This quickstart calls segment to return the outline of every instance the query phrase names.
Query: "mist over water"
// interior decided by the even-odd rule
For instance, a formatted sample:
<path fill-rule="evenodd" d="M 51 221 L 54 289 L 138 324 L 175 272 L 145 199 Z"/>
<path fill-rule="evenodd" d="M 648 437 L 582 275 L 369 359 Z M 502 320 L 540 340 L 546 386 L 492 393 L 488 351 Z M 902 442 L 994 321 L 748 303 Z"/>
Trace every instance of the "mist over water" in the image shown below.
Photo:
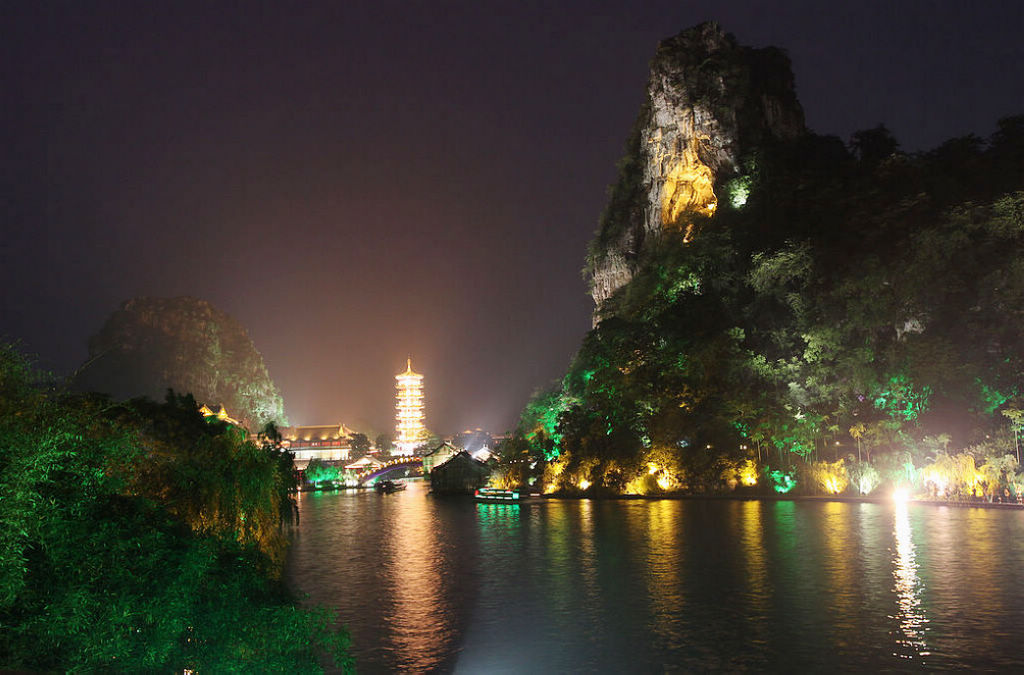
<path fill-rule="evenodd" d="M 310 602 L 334 607 L 351 631 L 359 672 L 637 672 L 786 669 L 815 670 L 1024 668 L 1024 512 L 908 505 L 712 500 L 611 501 L 553 500 L 527 505 L 488 505 L 430 496 L 422 483 L 392 496 L 365 492 L 303 493 L 288 570 L 289 580 Z"/>

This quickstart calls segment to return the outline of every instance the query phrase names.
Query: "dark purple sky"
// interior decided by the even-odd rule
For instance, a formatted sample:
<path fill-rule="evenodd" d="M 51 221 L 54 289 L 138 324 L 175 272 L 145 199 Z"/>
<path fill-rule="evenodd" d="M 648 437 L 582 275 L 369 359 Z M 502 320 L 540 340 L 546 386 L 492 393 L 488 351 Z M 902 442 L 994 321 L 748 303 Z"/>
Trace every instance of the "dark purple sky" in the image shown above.
<path fill-rule="evenodd" d="M 619 2 L 375 2 L 287 3 L 270 10 L 255 2 L 23 2 L 0 3 L 0 137 L 3 151 L 0 330 L 57 372 L 68 372 L 85 359 L 87 339 L 122 300 L 138 295 L 195 295 L 209 300 L 245 324 L 282 391 L 292 422 L 391 426 L 393 376 L 409 354 L 426 377 L 428 425 L 442 433 L 479 426 L 500 432 L 512 423 L 532 389 L 560 376 L 590 324 L 591 304 L 579 271 L 627 133 L 643 96 L 647 64 L 658 40 L 704 20 L 717 20 L 744 44 L 788 49 L 808 123 L 813 130 L 842 136 L 884 121 L 908 150 L 926 149 L 954 135 L 989 134 L 1000 116 L 1024 112 L 1024 2 Z"/>

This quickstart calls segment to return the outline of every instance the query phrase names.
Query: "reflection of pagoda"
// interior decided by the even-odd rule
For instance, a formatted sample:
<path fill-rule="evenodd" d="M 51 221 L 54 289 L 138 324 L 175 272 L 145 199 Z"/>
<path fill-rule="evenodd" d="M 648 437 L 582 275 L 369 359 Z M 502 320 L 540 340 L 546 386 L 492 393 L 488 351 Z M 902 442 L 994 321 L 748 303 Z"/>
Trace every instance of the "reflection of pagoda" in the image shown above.
<path fill-rule="evenodd" d="M 412 455 L 415 448 L 424 442 L 425 435 L 423 405 L 423 376 L 411 370 L 411 359 L 408 359 L 406 371 L 396 375 L 396 426 L 395 455 Z"/>

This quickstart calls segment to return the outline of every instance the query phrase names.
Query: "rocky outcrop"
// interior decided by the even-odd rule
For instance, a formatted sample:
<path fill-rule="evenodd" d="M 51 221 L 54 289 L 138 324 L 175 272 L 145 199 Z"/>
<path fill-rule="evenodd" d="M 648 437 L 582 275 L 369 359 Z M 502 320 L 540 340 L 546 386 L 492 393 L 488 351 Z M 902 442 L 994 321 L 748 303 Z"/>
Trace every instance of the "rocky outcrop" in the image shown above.
<path fill-rule="evenodd" d="M 598 308 L 619 288 L 623 286 L 631 280 L 633 271 L 621 247 L 616 247 L 608 250 L 598 265 L 592 270 L 590 281 L 591 293 Z"/>
<path fill-rule="evenodd" d="M 652 63 L 646 98 L 620 168 L 620 181 L 612 187 L 610 199 L 589 255 L 588 274 L 595 305 L 595 323 L 601 318 L 604 302 L 634 276 L 644 248 L 665 235 L 677 236 L 681 244 L 695 235 L 695 223 L 714 215 L 720 203 L 716 190 L 725 180 L 741 174 L 743 154 L 771 137 L 779 139 L 795 138 L 805 132 L 802 110 L 796 98 L 788 58 L 776 48 L 754 49 L 741 46 L 714 23 L 704 23 L 660 43 Z"/>
<path fill-rule="evenodd" d="M 108 319 L 98 334 L 89 340 L 89 359 L 74 377 L 74 386 L 80 390 L 105 392 L 119 399 L 145 395 L 161 400 L 169 387 L 180 393 L 192 393 L 198 402 L 226 406 L 228 413 L 250 428 L 256 428 L 270 421 L 287 424 L 281 395 L 270 377 L 262 358 L 241 323 L 206 301 L 190 297 L 160 298 L 143 297 L 126 301 Z"/>

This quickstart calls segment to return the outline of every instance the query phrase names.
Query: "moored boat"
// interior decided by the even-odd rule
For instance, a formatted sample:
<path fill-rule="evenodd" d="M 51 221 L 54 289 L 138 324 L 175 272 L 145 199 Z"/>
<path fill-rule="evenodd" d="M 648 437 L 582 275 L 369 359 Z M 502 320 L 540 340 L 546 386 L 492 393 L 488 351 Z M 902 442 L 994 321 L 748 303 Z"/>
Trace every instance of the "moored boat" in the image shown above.
<path fill-rule="evenodd" d="M 404 482 L 388 480 L 384 480 L 382 481 L 378 481 L 375 485 L 375 490 L 379 493 L 391 493 L 403 490 L 407 488 L 407 486 Z"/>

